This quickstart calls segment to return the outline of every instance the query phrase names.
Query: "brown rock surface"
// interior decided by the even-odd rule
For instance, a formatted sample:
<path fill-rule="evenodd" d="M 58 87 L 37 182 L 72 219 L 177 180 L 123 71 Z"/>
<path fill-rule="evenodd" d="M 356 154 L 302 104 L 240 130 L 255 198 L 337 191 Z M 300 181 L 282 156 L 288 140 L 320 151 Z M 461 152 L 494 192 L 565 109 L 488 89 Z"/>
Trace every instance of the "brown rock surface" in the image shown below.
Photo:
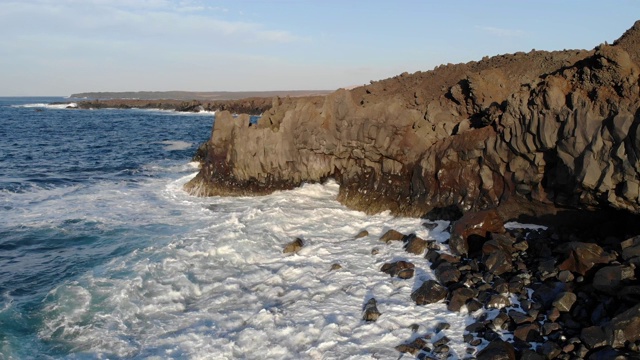
<path fill-rule="evenodd" d="M 591 51 L 576 50 L 551 52 L 539 51 L 498 56 L 464 64 L 440 66 L 431 71 L 405 74 L 350 90 L 339 90 L 323 98 L 276 99 L 255 126 L 250 124 L 247 117 L 234 117 L 224 111 L 217 114 L 207 156 L 199 174 L 185 186 L 187 190 L 196 195 L 233 195 L 264 194 L 280 189 L 290 189 L 306 182 L 320 182 L 333 177 L 340 185 L 339 200 L 348 206 L 371 213 L 388 210 L 395 214 L 421 216 L 435 209 L 458 206 L 463 212 L 497 207 L 503 218 L 531 215 L 553 214 L 560 208 L 590 209 L 608 207 L 639 213 L 640 106 L 639 67 L 640 22 L 636 24 L 613 45 L 602 45 Z"/>

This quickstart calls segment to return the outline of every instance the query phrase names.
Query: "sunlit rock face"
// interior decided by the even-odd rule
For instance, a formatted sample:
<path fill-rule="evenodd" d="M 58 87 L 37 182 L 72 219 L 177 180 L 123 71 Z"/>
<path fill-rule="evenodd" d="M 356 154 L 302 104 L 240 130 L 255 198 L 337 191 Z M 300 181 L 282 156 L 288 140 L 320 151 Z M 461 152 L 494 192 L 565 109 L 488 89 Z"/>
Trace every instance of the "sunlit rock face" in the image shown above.
<path fill-rule="evenodd" d="M 592 51 L 572 50 L 551 52 L 537 51 L 498 56 L 464 64 L 440 66 L 431 71 L 406 74 L 350 90 L 339 90 L 323 98 L 274 99 L 271 108 L 253 125 L 245 115 L 234 117 L 228 112 L 218 112 L 201 172 L 185 188 L 196 195 L 254 195 L 296 187 L 305 182 L 320 182 L 333 177 L 340 185 L 339 200 L 350 207 L 372 213 L 388 210 L 400 215 L 421 216 L 435 209 L 457 206 L 463 211 L 497 208 L 504 218 L 552 213 L 561 208 L 589 209 L 610 207 L 639 213 L 640 105 L 639 71 L 640 21 L 612 45 L 602 44 Z"/>

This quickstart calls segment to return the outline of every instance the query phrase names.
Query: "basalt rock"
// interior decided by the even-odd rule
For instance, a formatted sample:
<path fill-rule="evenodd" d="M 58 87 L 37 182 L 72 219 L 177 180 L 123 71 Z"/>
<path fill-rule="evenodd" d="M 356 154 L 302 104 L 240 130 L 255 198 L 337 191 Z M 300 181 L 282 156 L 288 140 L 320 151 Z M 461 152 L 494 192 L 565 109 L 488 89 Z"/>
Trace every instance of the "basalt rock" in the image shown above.
<path fill-rule="evenodd" d="M 283 253 L 296 253 L 304 246 L 304 242 L 301 238 L 296 238 L 296 239 L 286 245 L 283 250 Z"/>
<path fill-rule="evenodd" d="M 381 271 L 388 274 L 393 277 L 393 276 L 397 276 L 399 278 L 404 279 L 408 279 L 412 278 L 414 274 L 414 270 L 415 266 L 412 263 L 404 261 L 398 261 L 391 263 L 386 263 L 381 267 Z"/>
<path fill-rule="evenodd" d="M 377 303 L 374 297 L 368 300 L 368 301 L 365 305 L 363 311 L 363 320 L 367 321 L 368 322 L 373 322 L 377 320 L 381 314 L 379 311 L 377 307 Z"/>
<path fill-rule="evenodd" d="M 405 74 L 350 90 L 340 90 L 321 98 L 276 98 L 255 125 L 245 116 L 233 117 L 228 111 L 217 112 L 207 156 L 199 174 L 184 187 L 190 192 L 199 195 L 257 195 L 298 186 L 305 182 L 322 182 L 332 177 L 340 186 L 338 200 L 350 207 L 372 213 L 389 210 L 394 214 L 416 216 L 438 213 L 437 209 L 458 209 L 463 212 L 496 208 L 502 218 L 560 213 L 568 208 L 587 210 L 602 208 L 620 209 L 635 214 L 640 214 L 640 102 L 639 67 L 640 22 L 612 45 L 601 45 L 591 51 L 573 50 L 549 52 L 537 51 L 498 56 L 464 64 L 440 66 L 431 71 Z"/>

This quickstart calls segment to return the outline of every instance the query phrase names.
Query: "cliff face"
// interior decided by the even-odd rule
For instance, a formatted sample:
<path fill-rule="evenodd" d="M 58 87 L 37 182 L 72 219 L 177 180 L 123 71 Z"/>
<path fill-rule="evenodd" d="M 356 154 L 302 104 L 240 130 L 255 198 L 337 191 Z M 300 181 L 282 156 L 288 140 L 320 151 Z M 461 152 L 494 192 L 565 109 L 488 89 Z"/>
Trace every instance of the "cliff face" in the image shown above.
<path fill-rule="evenodd" d="M 617 208 L 639 213 L 640 105 L 639 71 L 640 21 L 613 45 L 602 45 L 592 51 L 533 52 L 499 56 L 465 64 L 440 66 L 432 71 L 402 75 L 348 91 L 340 90 L 323 98 L 275 99 L 256 125 L 251 125 L 247 116 L 233 117 L 225 111 L 217 114 L 206 159 L 200 172 L 185 188 L 199 195 L 237 195 L 260 194 L 333 178 L 340 184 L 339 200 L 351 207 L 371 213 L 388 210 L 401 215 L 421 216 L 435 209 L 456 206 L 464 211 L 498 207 L 506 217 L 553 212 L 559 207 L 584 208 Z"/>

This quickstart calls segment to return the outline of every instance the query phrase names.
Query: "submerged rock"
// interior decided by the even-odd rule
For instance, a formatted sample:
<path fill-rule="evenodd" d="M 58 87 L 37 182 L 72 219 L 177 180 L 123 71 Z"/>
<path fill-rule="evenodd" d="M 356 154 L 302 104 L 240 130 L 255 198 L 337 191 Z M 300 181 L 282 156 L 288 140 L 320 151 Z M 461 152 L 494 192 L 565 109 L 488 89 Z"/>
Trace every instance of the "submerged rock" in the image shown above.
<path fill-rule="evenodd" d="M 297 253 L 304 245 L 303 239 L 297 238 L 295 240 L 287 244 L 283 250 L 283 253 Z"/>
<path fill-rule="evenodd" d="M 367 321 L 368 322 L 373 322 L 377 320 L 381 314 L 377 308 L 377 303 L 374 297 L 368 300 L 368 301 L 365 305 L 363 311 L 363 320 Z"/>

